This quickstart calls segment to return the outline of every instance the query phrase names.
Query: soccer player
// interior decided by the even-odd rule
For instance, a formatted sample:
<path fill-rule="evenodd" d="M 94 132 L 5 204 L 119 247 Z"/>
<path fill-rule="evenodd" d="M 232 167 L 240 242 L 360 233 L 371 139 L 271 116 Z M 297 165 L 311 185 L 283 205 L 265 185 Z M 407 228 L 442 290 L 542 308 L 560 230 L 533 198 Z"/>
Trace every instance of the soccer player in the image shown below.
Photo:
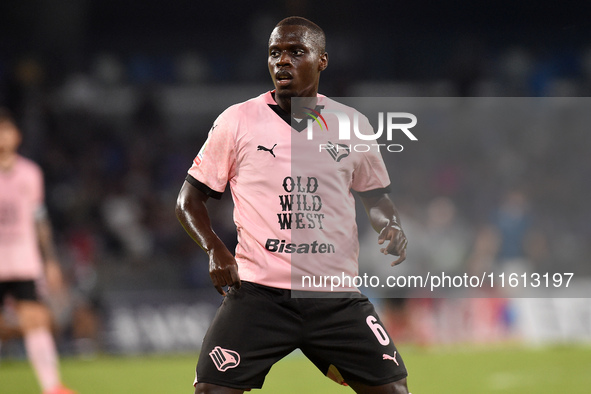
<path fill-rule="evenodd" d="M 344 287 L 338 298 L 307 296 L 297 273 L 340 272 L 354 276 L 357 272 L 358 245 L 354 201 L 350 189 L 357 191 L 366 208 L 383 253 L 398 256 L 392 266 L 405 260 L 407 241 L 397 218 L 397 211 L 388 196 L 389 179 L 380 154 L 373 152 L 357 152 L 332 142 L 327 150 L 305 150 L 311 147 L 305 133 L 292 128 L 292 117 L 299 120 L 304 116 L 300 110 L 291 106 L 293 97 L 311 98 L 309 105 L 321 115 L 328 99 L 318 94 L 319 76 L 328 66 L 324 32 L 315 23 L 300 17 L 290 17 L 278 22 L 269 39 L 268 65 L 275 89 L 245 102 L 230 107 L 215 120 L 207 140 L 196 157 L 178 196 L 176 213 L 185 230 L 209 254 L 209 271 L 214 286 L 224 299 L 204 339 L 196 371 L 195 393 L 238 393 L 262 387 L 266 375 L 274 363 L 298 347 L 327 376 L 339 383 L 349 385 L 358 393 L 408 393 L 406 381 L 407 371 L 401 358 L 368 299 L 355 290 Z M 238 244 L 234 256 L 213 231 L 206 206 L 209 197 L 220 198 L 229 181 L 234 203 L 234 219 L 238 232 Z M 326 114 L 322 119 L 335 120 Z"/>
<path fill-rule="evenodd" d="M 54 252 L 51 227 L 44 204 L 44 197 L 42 173 L 38 165 L 18 154 L 17 149 L 21 141 L 21 133 L 11 115 L 7 110 L 0 108 L 0 307 L 6 296 L 11 296 L 15 301 L 18 322 L 23 334 L 27 355 L 35 371 L 44 394 L 70 394 L 74 392 L 64 387 L 60 381 L 57 349 L 50 329 L 51 321 L 48 309 L 40 300 L 37 290 L 37 281 L 44 276 L 50 289 L 59 289 L 62 285 L 61 271 Z"/>

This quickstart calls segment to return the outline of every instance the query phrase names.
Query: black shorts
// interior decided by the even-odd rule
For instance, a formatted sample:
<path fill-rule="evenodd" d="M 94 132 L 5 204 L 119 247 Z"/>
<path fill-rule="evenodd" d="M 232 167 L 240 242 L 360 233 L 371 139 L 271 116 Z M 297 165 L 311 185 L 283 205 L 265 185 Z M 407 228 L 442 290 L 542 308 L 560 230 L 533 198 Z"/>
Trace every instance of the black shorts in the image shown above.
<path fill-rule="evenodd" d="M 238 389 L 261 388 L 266 375 L 274 363 L 298 348 L 311 360 L 322 373 L 341 384 L 354 381 L 369 385 L 382 385 L 399 380 L 407 376 L 406 368 L 397 350 L 378 317 L 373 306 L 365 296 L 350 298 L 292 298 L 290 290 L 278 289 L 243 281 L 240 290 L 230 289 L 218 311 L 204 339 L 197 367 L 197 381 Z"/>
<path fill-rule="evenodd" d="M 34 280 L 23 280 L 19 281 L 0 281 L 0 307 L 3 303 L 6 295 L 10 295 L 16 300 L 38 301 L 39 299 L 37 292 L 36 284 Z"/>

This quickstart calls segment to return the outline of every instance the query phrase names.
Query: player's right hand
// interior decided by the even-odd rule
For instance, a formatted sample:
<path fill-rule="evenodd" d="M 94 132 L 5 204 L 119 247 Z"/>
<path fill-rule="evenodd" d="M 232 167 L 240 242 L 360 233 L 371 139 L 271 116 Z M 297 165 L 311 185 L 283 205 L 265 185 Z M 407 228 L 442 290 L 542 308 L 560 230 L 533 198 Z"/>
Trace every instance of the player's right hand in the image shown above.
<path fill-rule="evenodd" d="M 214 286 L 219 293 L 224 296 L 226 295 L 225 286 L 240 288 L 241 284 L 240 278 L 238 272 L 238 267 L 234 257 L 224 245 L 223 247 L 213 248 L 209 253 L 209 273 Z"/>

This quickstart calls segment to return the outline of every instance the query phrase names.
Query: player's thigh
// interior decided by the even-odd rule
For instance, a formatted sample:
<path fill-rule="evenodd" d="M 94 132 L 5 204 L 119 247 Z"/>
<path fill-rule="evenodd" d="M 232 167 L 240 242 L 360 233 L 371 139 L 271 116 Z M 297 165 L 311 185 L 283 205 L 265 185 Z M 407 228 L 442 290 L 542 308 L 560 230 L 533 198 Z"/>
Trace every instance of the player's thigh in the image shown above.
<path fill-rule="evenodd" d="M 21 300 L 16 302 L 16 310 L 20 327 L 24 332 L 40 328 L 45 328 L 51 326 L 51 320 L 49 312 L 46 306 L 37 301 Z"/>
<path fill-rule="evenodd" d="M 268 288 L 244 281 L 240 289 L 231 289 L 218 310 L 204 338 L 197 367 L 197 382 L 205 383 L 238 389 L 258 388 L 262 386 L 266 375 L 273 364 L 299 346 L 301 321 L 288 293 L 284 290 Z"/>
<path fill-rule="evenodd" d="M 405 378 L 407 374 L 406 368 L 402 359 L 392 340 L 386 331 L 373 306 L 364 296 L 356 299 L 329 301 L 317 300 L 318 315 L 313 318 L 302 350 L 319 369 L 332 379 L 340 383 L 356 382 L 370 386 L 376 386 L 387 385 Z"/>

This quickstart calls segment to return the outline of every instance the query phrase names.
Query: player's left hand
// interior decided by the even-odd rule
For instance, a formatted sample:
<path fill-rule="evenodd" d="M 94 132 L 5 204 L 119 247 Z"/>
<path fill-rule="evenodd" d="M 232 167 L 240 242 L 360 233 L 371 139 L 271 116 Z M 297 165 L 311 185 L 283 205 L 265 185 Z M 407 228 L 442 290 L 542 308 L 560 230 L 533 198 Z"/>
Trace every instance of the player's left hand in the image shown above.
<path fill-rule="evenodd" d="M 403 262 L 406 258 L 406 249 L 408 241 L 401 227 L 396 223 L 390 224 L 382 229 L 378 237 L 378 244 L 382 245 L 387 242 L 384 248 L 380 249 L 381 253 L 387 255 L 389 254 L 399 256 L 390 266 L 394 266 Z"/>

